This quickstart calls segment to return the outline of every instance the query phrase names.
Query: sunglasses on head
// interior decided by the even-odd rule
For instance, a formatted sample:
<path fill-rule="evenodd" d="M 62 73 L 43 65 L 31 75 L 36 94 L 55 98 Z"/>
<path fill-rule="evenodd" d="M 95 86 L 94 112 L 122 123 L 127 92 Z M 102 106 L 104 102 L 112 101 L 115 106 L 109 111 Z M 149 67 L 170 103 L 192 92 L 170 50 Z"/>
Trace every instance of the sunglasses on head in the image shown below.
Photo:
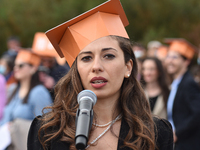
<path fill-rule="evenodd" d="M 23 68 L 25 65 L 33 66 L 32 65 L 27 63 L 23 63 L 21 64 L 15 64 L 15 67 L 19 68 Z"/>

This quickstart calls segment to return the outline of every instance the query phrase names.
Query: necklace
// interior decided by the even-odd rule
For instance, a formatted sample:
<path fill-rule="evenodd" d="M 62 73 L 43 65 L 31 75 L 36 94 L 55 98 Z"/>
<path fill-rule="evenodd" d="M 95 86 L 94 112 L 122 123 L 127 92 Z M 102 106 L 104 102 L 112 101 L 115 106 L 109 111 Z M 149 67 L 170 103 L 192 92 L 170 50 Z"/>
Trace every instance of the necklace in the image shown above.
<path fill-rule="evenodd" d="M 97 123 L 92 123 L 94 126 L 99 127 L 105 127 L 111 124 L 113 122 L 111 121 L 103 125 L 95 124 Z"/>
<path fill-rule="evenodd" d="M 110 128 L 117 120 L 121 119 L 122 115 L 121 114 L 119 115 L 112 121 L 108 123 L 107 124 L 111 123 L 110 124 L 100 135 L 91 142 L 90 141 L 90 145 L 89 143 L 85 149 L 89 148 L 89 146 L 93 144 L 103 136 Z M 101 124 L 100 126 L 102 126 Z"/>

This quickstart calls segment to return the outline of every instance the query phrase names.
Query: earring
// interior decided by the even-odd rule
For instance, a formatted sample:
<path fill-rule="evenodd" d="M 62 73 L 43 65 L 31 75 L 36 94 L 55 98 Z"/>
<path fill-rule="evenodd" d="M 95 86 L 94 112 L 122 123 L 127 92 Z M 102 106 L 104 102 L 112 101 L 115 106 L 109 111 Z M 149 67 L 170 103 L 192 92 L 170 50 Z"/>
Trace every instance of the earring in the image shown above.
<path fill-rule="evenodd" d="M 129 74 L 126 76 L 129 77 L 131 75 Z"/>

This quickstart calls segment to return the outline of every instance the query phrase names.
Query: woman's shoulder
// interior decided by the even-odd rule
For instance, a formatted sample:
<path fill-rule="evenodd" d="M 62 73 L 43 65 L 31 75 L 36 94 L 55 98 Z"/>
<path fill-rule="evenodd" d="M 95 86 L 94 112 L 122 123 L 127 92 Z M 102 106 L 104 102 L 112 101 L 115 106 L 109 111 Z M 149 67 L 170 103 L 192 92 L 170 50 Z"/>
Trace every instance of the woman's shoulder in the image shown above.
<path fill-rule="evenodd" d="M 163 118 L 159 118 L 155 117 L 153 119 L 156 126 L 156 128 L 158 131 L 158 133 L 164 132 L 162 133 L 166 132 L 170 134 L 171 133 L 172 135 L 173 131 L 172 133 L 172 127 L 170 123 L 170 122 Z"/>
<path fill-rule="evenodd" d="M 30 133 L 32 129 L 34 132 L 32 133 L 39 133 L 34 131 L 37 131 L 35 130 L 39 131 L 39 129 L 41 126 L 42 120 L 41 122 L 42 117 L 40 116 L 38 116 L 34 118 L 31 124 L 31 126 L 29 131 Z"/>
<path fill-rule="evenodd" d="M 49 91 L 42 85 L 38 85 L 33 88 L 32 89 L 30 92 L 30 98 L 33 97 L 35 98 L 33 99 L 38 99 L 36 98 L 40 99 L 44 99 L 45 96 L 46 99 L 50 99 L 51 101 L 51 97 Z"/>
<path fill-rule="evenodd" d="M 153 119 L 156 127 L 155 130 L 156 128 L 156 144 L 160 150 L 169 150 L 173 149 L 173 133 L 171 124 L 165 119 L 158 118 L 154 117 Z"/>
<path fill-rule="evenodd" d="M 59 126 L 51 126 L 46 130 L 45 128 L 45 133 L 41 127 L 44 123 L 43 121 L 45 116 L 37 116 L 32 122 L 29 130 L 28 139 L 28 150 L 34 150 L 38 149 L 39 150 L 43 150 L 43 147 L 39 138 L 42 139 L 44 138 L 44 134 L 52 132 L 54 130 L 59 130 Z M 69 143 L 61 141 L 60 138 L 60 136 L 56 136 L 58 137 L 55 137 L 46 143 L 48 148 L 54 150 L 54 149 L 65 150 L 63 149 L 68 150 L 69 148 Z M 41 130 L 39 133 L 40 128 Z"/>
<path fill-rule="evenodd" d="M 29 133 L 31 133 L 33 130 L 33 133 L 38 133 L 38 132 L 42 125 L 43 125 L 48 122 L 45 121 L 44 123 L 45 118 L 44 120 L 46 114 L 42 115 L 43 116 L 39 115 L 33 119 L 33 120 L 30 127 Z M 52 130 L 50 131 L 54 130 L 58 130 L 58 126 L 51 126 L 49 130 Z"/>
<path fill-rule="evenodd" d="M 38 137 L 38 132 L 41 126 L 41 116 L 37 116 L 36 119 L 35 117 L 31 124 L 28 135 L 28 145 L 27 143 L 28 150 L 41 149 L 43 149 Z"/>
<path fill-rule="evenodd" d="M 40 85 L 36 85 L 33 89 L 32 87 L 31 93 L 40 92 L 45 92 L 43 91 L 48 92 L 48 91 L 42 84 L 38 84 Z"/>

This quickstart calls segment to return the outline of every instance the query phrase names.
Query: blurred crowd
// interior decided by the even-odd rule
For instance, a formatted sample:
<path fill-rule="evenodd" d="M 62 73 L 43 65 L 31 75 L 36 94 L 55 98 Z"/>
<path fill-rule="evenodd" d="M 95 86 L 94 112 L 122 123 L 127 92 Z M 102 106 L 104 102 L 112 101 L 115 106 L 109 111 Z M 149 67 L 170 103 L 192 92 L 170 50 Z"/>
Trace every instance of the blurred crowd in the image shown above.
<path fill-rule="evenodd" d="M 138 61 L 138 80 L 140 80 L 149 101 L 151 108 L 152 114 L 161 118 L 165 118 L 171 123 L 174 135 L 173 136 L 174 138 L 175 150 L 184 150 L 195 149 L 195 150 L 200 148 L 199 139 L 200 141 L 200 119 L 199 121 L 200 113 L 200 69 L 200 52 L 199 48 L 195 46 L 185 39 L 181 38 L 168 38 L 164 40 L 164 44 L 158 41 L 150 41 L 147 45 L 147 51 L 145 47 L 137 43 L 133 44 L 133 50 Z"/>
<path fill-rule="evenodd" d="M 151 107 L 152 114 L 161 118 L 168 119 L 172 125 L 174 133 L 174 143 L 186 143 L 191 142 L 187 145 L 193 144 L 200 139 L 199 135 L 200 131 L 199 127 L 200 107 L 200 56 L 199 49 L 184 39 L 180 38 L 181 39 L 165 39 L 163 43 L 159 41 L 151 41 L 145 46 L 139 43 L 134 43 L 132 48 L 138 63 L 138 80 L 140 81 L 148 99 Z M 44 33 L 37 32 L 34 37 L 32 48 L 22 48 L 19 38 L 14 36 L 10 37 L 7 41 L 7 51 L 3 53 L 0 59 L 0 129 L 5 126 L 10 133 L 11 142 L 7 146 L 6 150 L 18 149 L 22 150 L 26 149 L 26 143 L 28 132 L 31 122 L 35 116 L 42 115 L 42 109 L 45 107 L 51 106 L 54 100 L 54 85 L 68 72 L 70 68 L 68 64 L 65 60 L 60 58 L 46 37 Z M 23 138 L 18 138 L 19 134 Z M 184 139 L 187 137 L 187 141 Z"/>
<path fill-rule="evenodd" d="M 18 37 L 14 36 L 10 37 L 7 41 L 8 50 L 1 55 L 0 62 L 0 128 L 0 142 L 1 140 L 0 148 L 1 150 L 6 148 L 9 150 L 15 149 L 22 150 L 26 149 L 27 145 L 27 138 L 30 125 L 32 120 L 38 115 L 42 115 L 42 111 L 44 107 L 47 107 L 52 105 L 54 98 L 54 87 L 58 80 L 64 76 L 68 72 L 70 68 L 64 58 L 62 59 L 60 58 L 48 40 L 45 34 L 39 32 L 35 34 L 32 47 L 30 48 L 23 48 L 20 41 Z M 6 137 L 6 133 L 7 133 L 8 137 L 6 141 Z M 44 113 L 47 111 L 46 109 Z M 1 134 L 4 133 L 5 135 Z"/>

